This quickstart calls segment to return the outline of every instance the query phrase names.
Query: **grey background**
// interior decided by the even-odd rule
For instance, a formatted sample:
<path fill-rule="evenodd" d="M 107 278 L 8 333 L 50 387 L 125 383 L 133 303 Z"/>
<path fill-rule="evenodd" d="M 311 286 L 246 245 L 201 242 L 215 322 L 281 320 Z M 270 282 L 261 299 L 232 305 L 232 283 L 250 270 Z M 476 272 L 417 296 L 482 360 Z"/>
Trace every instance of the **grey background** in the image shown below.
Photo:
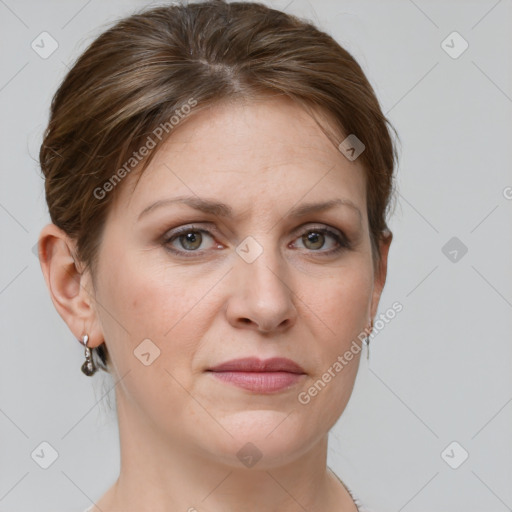
<path fill-rule="evenodd" d="M 395 234 L 390 253 L 388 278 L 379 313 L 399 300 L 405 308 L 372 340 L 370 362 L 363 357 L 351 402 L 331 434 L 329 464 L 374 512 L 478 511 L 497 512 L 512 510 L 512 313 L 512 188 L 512 78 L 512 0 L 449 1 L 403 0 L 388 1 L 274 0 L 270 5 L 311 19 L 348 49 L 361 64 L 402 141 L 396 208 L 389 225 Z M 92 39 L 119 17 L 150 3 L 139 1 L 28 1 L 0 0 L 1 66 L 0 70 L 1 152 L 0 222 L 2 241 L 0 273 L 0 512 L 79 512 L 99 498 L 118 476 L 119 454 L 116 419 L 108 412 L 108 398 L 114 403 L 113 381 L 102 374 L 87 379 L 80 371 L 84 351 L 54 309 L 33 249 L 41 229 L 49 220 L 37 158 L 51 98 L 68 66 Z M 58 49 L 45 60 L 31 48 L 31 43 L 45 30 L 58 42 Z M 440 454 L 454 440 L 470 455 L 457 470 L 450 467 Z M 451 58 L 440 44 L 455 30 L 470 44 L 459 58 Z M 35 462 L 43 441 L 55 448 L 59 458 L 46 470 Z M 467 247 L 467 253 L 453 262 L 441 249 L 454 236 Z M 459 447 L 449 457 L 452 463 L 460 457 Z M 47 458 L 52 450 L 42 447 Z"/>

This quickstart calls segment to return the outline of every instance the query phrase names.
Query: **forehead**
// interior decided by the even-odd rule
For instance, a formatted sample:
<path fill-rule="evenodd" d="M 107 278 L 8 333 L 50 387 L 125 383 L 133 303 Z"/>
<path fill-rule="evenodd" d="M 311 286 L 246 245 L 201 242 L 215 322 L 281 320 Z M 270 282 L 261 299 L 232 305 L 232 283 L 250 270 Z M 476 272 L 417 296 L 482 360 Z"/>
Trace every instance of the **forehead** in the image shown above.
<path fill-rule="evenodd" d="M 341 197 L 350 199 L 358 205 L 363 214 L 366 206 L 364 169 L 358 161 L 349 161 L 337 148 L 308 113 L 291 100 L 282 98 L 265 98 L 251 101 L 222 102 L 195 113 L 173 128 L 173 133 L 160 148 L 137 182 L 137 174 L 129 175 L 118 194 L 116 209 L 138 215 L 148 202 L 185 194 L 203 197 L 222 197 L 223 201 L 246 211 L 252 207 L 268 209 L 279 205 L 292 207 L 303 200 L 307 202 Z M 332 120 L 317 110 L 317 115 L 326 127 L 333 127 Z M 343 137 L 333 129 L 334 136 Z"/>

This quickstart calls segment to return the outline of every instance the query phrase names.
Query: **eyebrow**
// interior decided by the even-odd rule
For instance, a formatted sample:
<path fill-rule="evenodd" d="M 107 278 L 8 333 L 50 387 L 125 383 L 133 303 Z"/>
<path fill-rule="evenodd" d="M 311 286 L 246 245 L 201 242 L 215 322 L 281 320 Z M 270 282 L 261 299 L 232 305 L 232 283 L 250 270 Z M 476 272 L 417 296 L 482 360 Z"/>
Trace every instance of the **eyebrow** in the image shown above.
<path fill-rule="evenodd" d="M 150 212 L 161 207 L 178 203 L 187 205 L 192 208 L 202 212 L 225 218 L 233 218 L 233 209 L 228 205 L 224 203 L 195 196 L 177 196 L 179 197 L 159 200 L 143 209 L 137 218 L 139 220 Z M 358 213 L 359 219 L 362 222 L 362 213 L 353 201 L 347 199 L 338 198 L 327 201 L 314 203 L 306 203 L 292 208 L 285 216 L 299 217 L 332 209 L 336 207 L 347 206 L 354 210 Z"/>

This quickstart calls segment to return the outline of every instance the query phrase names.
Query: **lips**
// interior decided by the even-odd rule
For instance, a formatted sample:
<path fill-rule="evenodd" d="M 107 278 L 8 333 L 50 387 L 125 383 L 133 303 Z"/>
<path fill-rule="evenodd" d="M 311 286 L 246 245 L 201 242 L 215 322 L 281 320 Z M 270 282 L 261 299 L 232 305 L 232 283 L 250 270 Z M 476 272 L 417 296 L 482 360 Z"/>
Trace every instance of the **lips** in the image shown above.
<path fill-rule="evenodd" d="M 219 372 L 285 372 L 297 374 L 304 374 L 305 372 L 303 368 L 292 360 L 285 358 L 272 358 L 263 360 L 253 357 L 249 358 L 244 358 L 227 361 L 209 369 L 208 371 Z"/>
<path fill-rule="evenodd" d="M 227 384 L 236 386 L 255 393 L 265 394 L 279 392 L 290 388 L 297 384 L 303 379 L 306 374 L 303 368 L 292 360 L 284 358 L 273 358 L 265 360 L 261 360 L 257 358 L 244 358 L 225 362 L 207 370 L 213 376 L 217 379 Z"/>

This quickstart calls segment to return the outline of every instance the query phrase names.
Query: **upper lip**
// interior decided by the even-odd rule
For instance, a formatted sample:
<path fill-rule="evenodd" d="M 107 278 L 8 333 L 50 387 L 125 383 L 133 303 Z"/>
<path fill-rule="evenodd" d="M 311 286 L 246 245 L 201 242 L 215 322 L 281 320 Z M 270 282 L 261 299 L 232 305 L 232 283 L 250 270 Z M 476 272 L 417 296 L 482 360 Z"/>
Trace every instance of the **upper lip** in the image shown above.
<path fill-rule="evenodd" d="M 305 372 L 303 368 L 292 360 L 285 358 L 277 357 L 264 360 L 254 357 L 247 358 L 243 358 L 227 361 L 216 366 L 208 369 L 208 371 L 214 371 L 218 372 L 225 371 L 256 372 L 286 372 L 300 374 L 304 374 Z"/>

